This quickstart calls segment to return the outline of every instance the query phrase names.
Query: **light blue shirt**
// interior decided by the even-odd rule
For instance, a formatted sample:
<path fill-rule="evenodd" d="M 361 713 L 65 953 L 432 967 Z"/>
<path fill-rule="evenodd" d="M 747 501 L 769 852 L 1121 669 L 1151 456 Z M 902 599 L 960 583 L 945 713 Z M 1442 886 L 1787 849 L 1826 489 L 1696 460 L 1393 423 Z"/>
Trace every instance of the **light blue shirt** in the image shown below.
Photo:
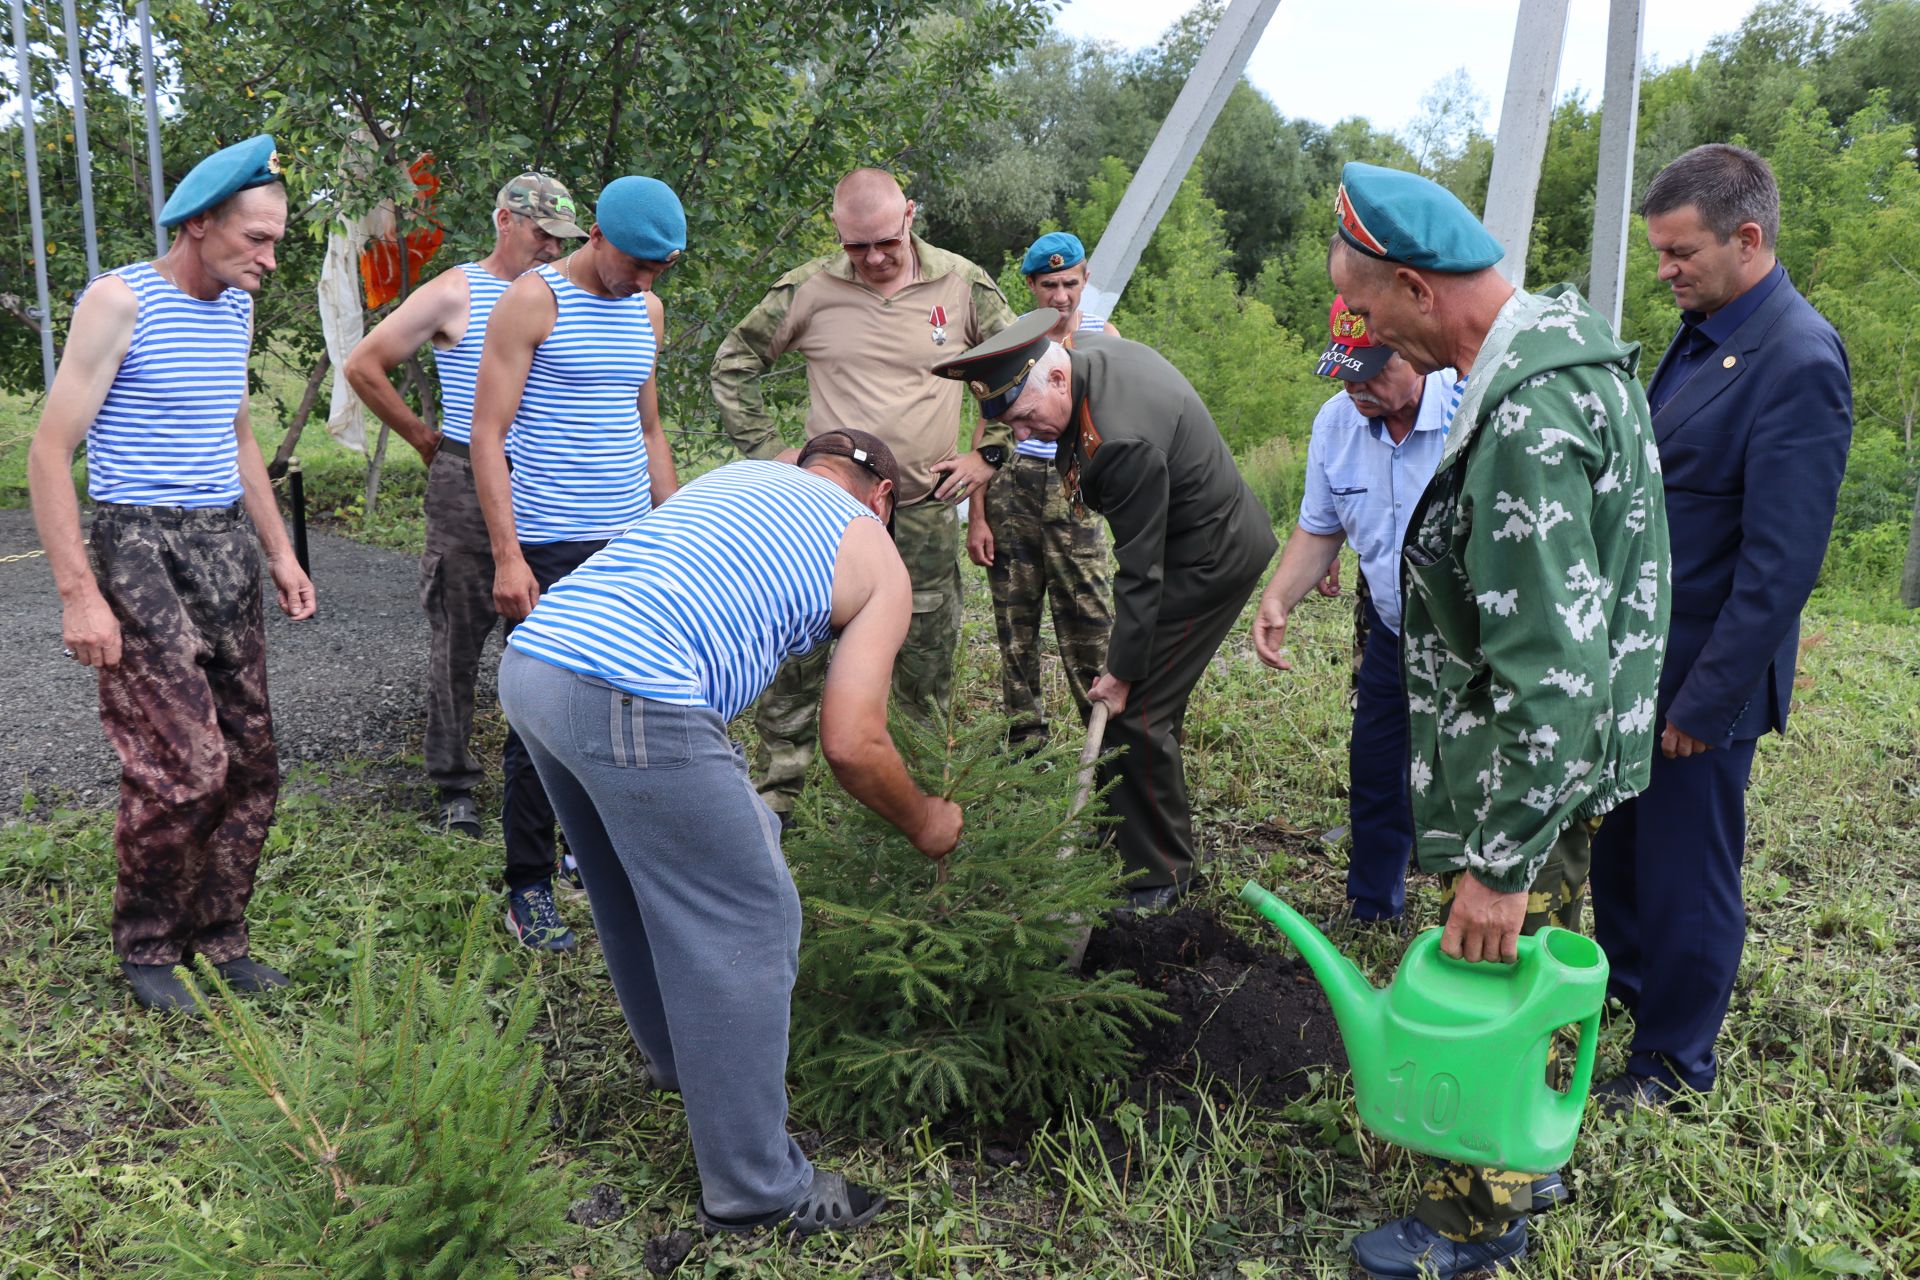
<path fill-rule="evenodd" d="M 1396 446 L 1381 420 L 1364 418 L 1344 391 L 1330 398 L 1315 415 L 1298 524 L 1307 533 L 1323 535 L 1343 534 L 1356 551 L 1381 622 L 1398 635 L 1402 623 L 1399 581 L 1400 547 L 1417 503 L 1443 453 L 1450 397 L 1458 376 L 1448 368 L 1428 375 L 1413 430 Z"/>

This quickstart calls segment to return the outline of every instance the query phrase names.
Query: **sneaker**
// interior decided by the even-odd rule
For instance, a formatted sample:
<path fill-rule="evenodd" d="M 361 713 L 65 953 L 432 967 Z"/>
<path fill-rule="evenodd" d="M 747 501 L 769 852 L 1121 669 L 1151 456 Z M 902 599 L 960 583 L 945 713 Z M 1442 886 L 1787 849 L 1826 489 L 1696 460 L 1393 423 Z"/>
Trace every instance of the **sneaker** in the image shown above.
<path fill-rule="evenodd" d="M 1525 1256 L 1528 1242 L 1526 1219 L 1515 1221 L 1502 1235 L 1483 1242 L 1454 1242 L 1414 1217 L 1410 1216 L 1357 1236 L 1350 1245 L 1354 1259 L 1363 1271 L 1377 1280 L 1449 1280 L 1470 1272 L 1498 1270 Z"/>
<path fill-rule="evenodd" d="M 120 967 L 131 986 L 135 1000 L 143 1009 L 198 1014 L 198 1008 L 190 991 L 177 975 L 174 964 L 139 964 L 122 961 Z"/>
<path fill-rule="evenodd" d="M 1116 921 L 1127 922 L 1142 914 L 1170 911 L 1194 888 L 1198 881 L 1196 877 L 1184 882 L 1168 885 L 1136 888 L 1129 891 L 1126 903 L 1114 909 L 1112 915 Z"/>
<path fill-rule="evenodd" d="M 474 839 L 482 839 L 483 831 L 479 812 L 471 794 L 455 794 L 442 798 L 438 812 L 439 824 L 443 833 Z"/>
<path fill-rule="evenodd" d="M 584 893 L 586 888 L 576 860 L 571 851 L 562 853 L 560 861 L 560 876 L 569 888 L 579 893 Z"/>
<path fill-rule="evenodd" d="M 1624 1119 L 1636 1110 L 1669 1111 L 1683 1114 L 1691 1110 L 1691 1102 L 1663 1081 L 1650 1077 L 1629 1072 L 1595 1084 L 1590 1092 L 1600 1115 L 1612 1119 Z"/>
<path fill-rule="evenodd" d="M 823 1232 L 849 1232 L 869 1224 L 888 1204 L 884 1197 L 837 1174 L 816 1170 L 808 1190 L 791 1208 L 749 1218 L 721 1218 L 707 1212 L 703 1201 L 696 1206 L 696 1219 L 708 1234 L 746 1234 L 766 1227 L 794 1236 L 808 1236 Z"/>
<path fill-rule="evenodd" d="M 570 952 L 577 947 L 577 938 L 563 922 L 554 903 L 550 881 L 541 881 L 509 893 L 506 921 L 511 932 L 526 947 L 556 952 Z"/>
<path fill-rule="evenodd" d="M 259 992 L 289 986 L 289 980 L 284 974 L 247 956 L 241 956 L 229 961 L 215 964 L 215 969 L 232 990 L 244 992 Z"/>

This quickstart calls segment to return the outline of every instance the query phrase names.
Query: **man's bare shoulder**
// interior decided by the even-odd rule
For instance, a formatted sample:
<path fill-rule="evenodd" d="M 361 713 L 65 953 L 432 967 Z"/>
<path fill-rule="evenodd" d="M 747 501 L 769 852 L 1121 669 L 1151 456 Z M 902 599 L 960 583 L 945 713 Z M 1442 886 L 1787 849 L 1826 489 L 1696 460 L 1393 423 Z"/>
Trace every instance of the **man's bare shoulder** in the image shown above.
<path fill-rule="evenodd" d="M 106 274 L 97 278 L 88 285 L 76 307 L 73 324 L 95 323 L 114 324 L 123 322 L 130 325 L 137 317 L 139 305 L 137 296 L 130 285 L 118 275 Z"/>

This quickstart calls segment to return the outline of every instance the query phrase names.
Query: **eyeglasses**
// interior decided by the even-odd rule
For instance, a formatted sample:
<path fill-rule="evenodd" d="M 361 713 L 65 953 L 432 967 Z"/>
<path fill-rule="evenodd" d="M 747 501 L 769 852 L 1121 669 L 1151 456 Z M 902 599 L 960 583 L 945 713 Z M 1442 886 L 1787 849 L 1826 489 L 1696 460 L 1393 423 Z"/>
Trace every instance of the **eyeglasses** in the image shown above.
<path fill-rule="evenodd" d="M 841 246 L 847 254 L 858 257 L 872 251 L 891 252 L 901 246 L 907 238 L 906 227 L 913 211 L 911 203 L 903 217 L 900 235 L 868 242 L 857 242 L 841 241 Z"/>

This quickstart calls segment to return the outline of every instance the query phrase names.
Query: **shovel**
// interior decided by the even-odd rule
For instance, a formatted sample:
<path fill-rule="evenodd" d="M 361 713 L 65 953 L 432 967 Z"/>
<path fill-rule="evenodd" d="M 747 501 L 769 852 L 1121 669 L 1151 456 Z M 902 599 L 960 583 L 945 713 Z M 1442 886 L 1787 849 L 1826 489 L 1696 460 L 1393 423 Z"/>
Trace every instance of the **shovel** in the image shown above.
<path fill-rule="evenodd" d="M 1088 721 L 1086 741 L 1080 756 L 1076 793 L 1069 814 L 1069 822 L 1078 817 L 1090 797 L 1094 781 L 1096 762 L 1100 754 L 1110 712 L 1109 704 L 1103 701 L 1095 701 Z M 1070 937 L 1067 954 L 1067 967 L 1072 970 L 1080 969 L 1090 938 L 1092 926 L 1084 923 Z M 1063 846 L 1059 856 L 1063 859 L 1074 855 L 1071 843 Z"/>

